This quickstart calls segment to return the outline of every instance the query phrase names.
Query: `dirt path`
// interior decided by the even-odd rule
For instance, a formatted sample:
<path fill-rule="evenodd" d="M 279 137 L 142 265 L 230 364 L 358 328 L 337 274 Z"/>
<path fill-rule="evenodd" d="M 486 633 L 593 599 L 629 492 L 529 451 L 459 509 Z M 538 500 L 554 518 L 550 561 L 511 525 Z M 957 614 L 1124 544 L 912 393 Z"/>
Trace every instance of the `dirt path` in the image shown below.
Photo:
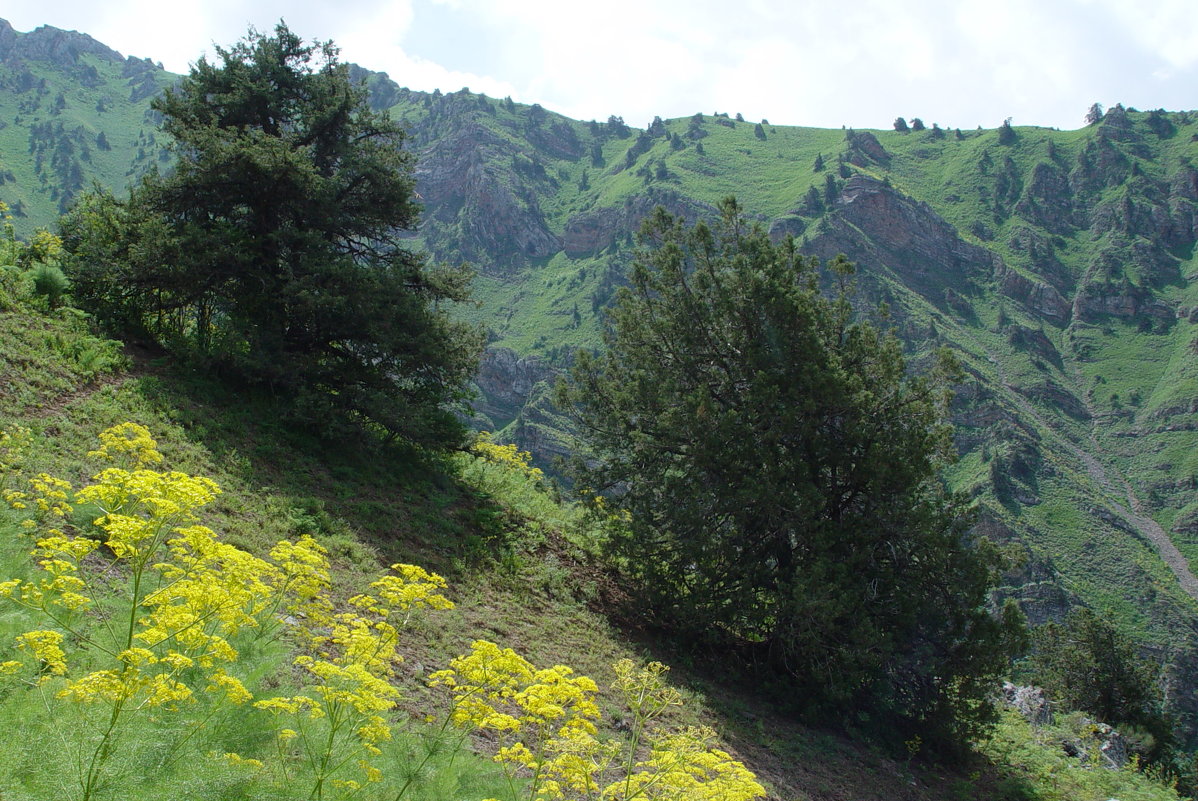
<path fill-rule="evenodd" d="M 1093 430 L 1093 421 L 1088 435 L 1090 449 L 1084 448 L 1058 433 L 1039 413 L 1031 403 L 1012 385 L 1007 382 L 1001 363 L 987 352 L 987 359 L 994 365 L 1000 381 L 1022 412 L 1038 422 L 1043 429 L 1052 432 L 1056 440 L 1081 461 L 1090 477 L 1103 491 L 1112 511 L 1154 546 L 1161 558 L 1174 574 L 1183 590 L 1198 602 L 1198 582 L 1187 561 L 1160 525 L 1142 512 L 1142 506 L 1131 485 L 1124 476 L 1119 477 L 1119 487 L 1111 480 L 1101 460 L 1094 454 L 1103 452 Z M 1082 399 L 1090 413 L 1090 421 L 1098 420 L 1083 393 Z M 1120 496 L 1126 499 L 1126 505 L 1113 500 Z"/>

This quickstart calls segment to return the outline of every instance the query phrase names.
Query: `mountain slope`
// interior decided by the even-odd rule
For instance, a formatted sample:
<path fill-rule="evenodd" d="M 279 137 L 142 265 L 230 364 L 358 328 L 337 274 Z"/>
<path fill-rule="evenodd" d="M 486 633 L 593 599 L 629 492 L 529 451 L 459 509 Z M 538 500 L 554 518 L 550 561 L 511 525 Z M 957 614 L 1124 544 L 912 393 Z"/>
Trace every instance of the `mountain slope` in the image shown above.
<path fill-rule="evenodd" d="M 979 501 L 978 533 L 1012 544 L 1025 558 L 1003 591 L 1019 599 L 1033 622 L 1059 618 L 1072 603 L 1107 610 L 1167 667 L 1174 697 L 1191 724 L 1198 718 L 1198 612 L 1192 575 L 1198 562 L 1198 266 L 1193 256 L 1198 224 L 1198 114 L 1113 108 L 1099 124 L 1073 132 L 1024 127 L 981 131 L 838 131 L 774 125 L 707 113 L 633 129 L 617 118 L 589 122 L 467 92 L 425 94 L 402 89 L 384 75 L 359 69 L 375 104 L 408 123 L 426 212 L 415 244 L 443 260 L 472 260 L 479 268 L 473 318 L 487 327 L 492 341 L 479 378 L 478 426 L 495 430 L 545 458 L 566 450 L 568 423 L 547 402 L 546 385 L 577 348 L 597 346 L 602 316 L 631 259 L 638 222 L 657 204 L 693 222 L 730 193 L 776 235 L 795 234 L 807 251 L 828 257 L 843 251 L 858 264 L 862 309 L 884 300 L 916 366 L 933 347 L 956 349 L 970 377 L 959 389 L 955 413 L 961 457 L 945 478 Z M 0 24 L 0 152 L 4 161 L 0 197 L 19 209 L 21 232 L 46 223 L 92 178 L 118 190 L 160 160 L 147 98 L 176 78 L 138 59 L 124 59 L 83 35 L 44 29 L 25 35 Z"/>
<path fill-rule="evenodd" d="M 0 20 L 0 190 L 24 232 L 39 226 L 50 226 L 78 193 L 95 181 L 119 189 L 162 161 L 155 120 L 148 101 L 176 79 L 148 60 L 125 57 L 85 35 L 44 26 L 28 34 L 17 33 L 5 20 Z"/>
<path fill-rule="evenodd" d="M 1027 559 L 1005 590 L 1021 601 L 1033 622 L 1058 618 L 1071 603 L 1108 609 L 1167 665 L 1176 688 L 1192 686 L 1195 669 L 1194 492 L 1195 332 L 1191 332 L 1195 240 L 1198 115 L 1113 109 L 1099 125 L 1073 133 L 1031 128 L 924 133 L 825 131 L 747 123 L 709 115 L 660 122 L 626 136 L 618 121 L 586 124 L 464 93 L 441 96 L 407 94 L 393 111 L 410 121 L 429 193 L 424 241 L 439 257 L 469 253 L 479 264 L 480 319 L 492 330 L 492 349 L 482 378 L 487 424 L 546 456 L 560 450 L 561 421 L 536 385 L 569 360 L 570 349 L 597 344 L 599 317 L 631 257 L 631 240 L 640 219 L 657 203 L 691 220 L 702 217 L 723 194 L 734 193 L 773 233 L 798 235 L 805 250 L 828 258 L 842 251 L 858 263 L 862 304 L 885 300 L 916 364 L 932 347 L 947 345 L 958 351 L 972 379 L 960 388 L 955 417 L 962 460 L 948 473 L 951 483 L 979 498 L 981 532 L 1019 546 Z M 482 171 L 451 172 L 474 141 L 496 149 Z"/>
<path fill-rule="evenodd" d="M 729 667 L 692 668 L 640 631 L 623 629 L 605 616 L 614 588 L 593 555 L 596 545 L 584 515 L 555 501 L 552 493 L 525 472 L 467 455 L 423 465 L 370 440 L 323 442 L 289 430 L 264 406 L 185 371 L 172 371 L 158 352 L 94 337 L 83 314 L 67 306 L 50 312 L 27 276 L 5 266 L 0 248 L 0 431 L 29 428 L 32 448 L 16 461 L 25 476 L 45 472 L 84 485 L 98 464 L 84 455 L 102 429 L 128 420 L 147 425 L 170 469 L 215 478 L 223 492 L 201 518 L 225 541 L 262 556 L 280 539 L 311 535 L 333 556 L 334 597 L 345 600 L 395 561 L 421 564 L 446 575 L 456 608 L 417 618 L 402 633 L 396 683 L 403 696 L 394 716 L 395 741 L 382 743 L 380 763 L 388 780 L 412 774 L 407 800 L 509 796 L 490 754 L 495 742 L 479 737 L 472 752 L 419 761 L 426 748 L 447 743 L 423 716 L 445 714 L 445 694 L 426 687 L 428 676 L 481 637 L 509 646 L 542 665 L 567 663 L 600 682 L 603 706 L 611 706 L 614 659 L 677 661 L 671 680 L 686 700 L 687 712 L 671 709 L 670 722 L 714 725 L 726 745 L 768 784 L 771 799 L 947 801 L 964 797 L 982 799 L 1119 797 L 1171 801 L 1178 795 L 1137 770 L 1092 770 L 1088 757 L 1069 756 L 1059 745 L 1063 741 L 1092 751 L 1098 743 L 1081 722 L 1034 729 L 1011 712 L 974 762 L 957 770 L 881 755 L 875 747 L 797 724 L 760 699 Z M 145 801 L 173 798 L 278 798 L 269 787 L 220 757 L 232 746 L 248 759 L 279 759 L 272 715 L 243 707 L 220 717 L 186 706 L 181 713 L 165 708 L 122 735 L 97 798 Z M 7 800 L 72 797 L 72 736 L 42 683 L 21 687 L 7 679 L 0 684 L 0 720 L 22 735 L 0 741 L 0 791 Z M 244 651 L 245 668 L 272 696 L 296 679 L 289 639 Z M 0 582 L 29 569 L 32 557 L 18 521 L 25 514 L 0 507 Z M 29 629 L 27 611 L 5 603 L 0 614 L 0 663 L 18 654 L 11 635 Z M 12 451 L 1 449 L 0 487 L 26 486 L 10 470 Z M 79 727 L 98 726 L 83 705 Z"/>

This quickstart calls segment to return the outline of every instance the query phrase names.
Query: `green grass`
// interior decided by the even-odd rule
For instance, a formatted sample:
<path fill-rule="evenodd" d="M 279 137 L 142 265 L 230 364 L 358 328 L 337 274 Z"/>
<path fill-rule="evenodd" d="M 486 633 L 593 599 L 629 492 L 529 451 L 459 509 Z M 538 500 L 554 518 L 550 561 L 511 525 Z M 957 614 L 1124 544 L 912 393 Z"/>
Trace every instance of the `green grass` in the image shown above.
<path fill-rule="evenodd" d="M 289 433 L 261 405 L 166 368 L 152 353 L 123 354 L 119 346 L 94 336 L 70 309 L 48 315 L 19 299 L 25 277 L 0 269 L 0 425 L 21 421 L 36 431 L 46 465 L 81 479 L 88 468 L 75 458 L 103 426 L 134 418 L 151 425 L 175 465 L 215 476 L 227 490 L 212 517 L 233 542 L 259 552 L 276 539 L 302 532 L 316 533 L 336 554 L 347 589 L 390 560 L 418 561 L 450 574 L 463 591 L 462 618 L 436 634 L 420 634 L 414 656 L 423 666 L 441 663 L 468 642 L 472 626 L 492 627 L 528 643 L 536 653 L 605 669 L 591 651 L 641 653 L 639 644 L 624 641 L 616 650 L 587 648 L 587 640 L 615 634 L 593 609 L 608 589 L 590 561 L 585 523 L 541 493 L 447 461 L 415 465 L 401 454 Z M 1194 398 L 1198 373 L 1189 322 L 1141 332 L 1139 322 L 1111 317 L 1061 330 L 1007 297 L 987 278 L 968 287 L 969 316 L 904 288 L 900 277 L 887 271 L 875 283 L 890 295 L 900 324 L 914 333 L 914 360 L 939 340 L 955 346 L 996 409 L 1018 420 L 983 425 L 970 433 L 980 444 L 947 474 L 954 487 L 972 490 L 1014 529 L 1035 555 L 1058 568 L 1064 585 L 1091 605 L 1114 610 L 1123 625 L 1151 643 L 1168 642 L 1189 625 L 1194 613 L 1148 545 L 1095 517 L 1093 510 L 1121 497 L 1104 498 L 1062 442 L 1086 446 L 1094 434 L 1110 476 L 1126 476 L 1166 529 L 1197 508 L 1196 460 L 1187 412 L 1169 412 Z M 618 169 L 637 136 L 602 141 L 603 166 L 590 163 L 591 126 L 548 113 L 542 127 L 568 125 L 581 144 L 581 158 L 558 157 L 529 146 L 527 106 L 509 111 L 493 100 L 494 113 L 477 118 L 515 152 L 542 164 L 545 177 L 533 181 L 497 165 L 510 187 L 532 187 L 549 229 L 560 233 L 573 214 L 619 205 L 652 187 L 708 204 L 734 193 L 751 213 L 767 220 L 793 210 L 809 187 L 823 188 L 824 175 L 811 170 L 818 154 L 834 175 L 846 132 L 767 125 L 765 141 L 755 138 L 752 121 L 725 128 L 705 113 L 703 155 L 690 140 L 677 152 L 662 138 L 629 169 Z M 993 130 L 933 141 L 928 134 L 873 131 L 891 159 L 863 170 L 935 209 L 969 241 L 994 249 L 1012 270 L 1034 281 L 1045 279 L 1028 253 L 1012 248 L 1011 237 L 1029 224 L 993 199 L 1007 158 L 1024 184 L 1037 164 L 1053 159 L 1068 173 L 1095 130 L 1062 132 L 1020 127 L 1014 145 L 1000 145 Z M 158 159 L 144 113 L 110 65 L 91 61 L 104 80 L 99 87 L 78 86 L 43 64 L 34 69 L 52 87 L 35 109 L 18 110 L 19 96 L 0 96 L 0 150 L 16 179 L 0 187 L 0 199 L 24 201 L 30 216 L 18 220 L 22 233 L 54 219 L 53 179 L 43 184 L 27 154 L 30 123 L 60 122 L 93 141 L 85 168 L 116 189 Z M 484 271 L 474 284 L 481 306 L 467 314 L 492 332 L 493 344 L 561 366 L 572 349 L 599 345 L 599 308 L 632 253 L 622 238 L 604 252 L 572 260 L 560 254 L 506 274 Z M 1041 503 L 999 508 L 987 494 L 990 464 L 981 447 L 995 460 L 1031 447 L 1046 468 L 1032 483 Z M 1177 119 L 1178 132 L 1168 140 L 1146 135 L 1151 157 L 1129 156 L 1148 178 L 1167 179 L 1188 153 L 1198 124 Z M 1082 230 L 1052 239 L 1066 292 L 1088 276 L 1096 249 L 1110 243 Z M 1041 396 L 1027 395 L 1039 419 L 1026 419 L 1003 384 L 1034 388 L 1050 381 L 1091 403 L 1096 421 L 1073 420 Z M 1064 359 L 1063 366 L 1046 363 L 1008 341 L 1011 324 L 1043 331 Z M 418 126 L 434 126 L 443 109 L 417 92 L 393 112 Z M 1198 306 L 1196 290 L 1171 283 L 1151 290 L 1179 306 Z M 1141 198 L 1132 182 L 1098 191 L 1094 204 Z M 537 615 L 559 619 L 569 631 L 560 649 Z M 1198 557 L 1192 534 L 1174 536 L 1189 559 Z M 508 433 L 531 416 L 490 421 Z M 665 121 L 668 132 L 685 135 L 689 119 Z M 1180 255 L 1182 275 L 1195 271 L 1193 253 Z M 61 86 L 67 104 L 54 115 L 50 106 Z M 114 149 L 102 152 L 93 144 L 103 130 Z M 105 94 L 112 102 L 102 114 L 94 109 Z M 130 373 L 122 367 L 129 357 L 140 366 Z M 474 103 L 477 97 L 461 94 L 454 103 Z M 1128 266 L 1129 280 L 1146 281 Z"/>
<path fill-rule="evenodd" d="M 225 490 L 205 521 L 239 546 L 261 553 L 279 538 L 313 534 L 334 553 L 339 595 L 351 593 L 392 560 L 422 563 L 447 574 L 457 609 L 419 618 L 404 635 L 400 732 L 382 757 L 384 773 L 413 781 L 411 799 L 503 797 L 495 766 L 486 757 L 487 743 L 476 743 L 483 755 L 428 753 L 436 738 L 422 717 L 442 711 L 445 701 L 422 680 L 481 636 L 515 648 L 540 665 L 567 663 L 607 687 L 616 658 L 662 658 L 676 663 L 675 680 L 686 696 L 689 710 L 672 718 L 675 723 L 710 723 L 723 732 L 728 745 L 785 799 L 890 797 L 906 793 L 910 781 L 920 782 L 919 799 L 956 799 L 965 785 L 976 798 L 993 797 L 994 776 L 1021 782 L 1019 762 L 979 767 L 987 779 L 901 762 L 840 736 L 807 729 L 781 717 L 746 689 L 647 638 L 621 629 L 601 614 L 621 592 L 596 558 L 596 537 L 581 510 L 559 504 L 542 483 L 461 454 L 448 462 L 412 462 L 410 457 L 356 443 L 325 443 L 284 431 L 251 399 L 239 398 L 133 351 L 134 371 L 117 364 L 90 379 L 67 355 L 73 350 L 41 335 L 3 338 L 0 352 L 21 390 L 0 396 L 0 428 L 23 424 L 33 428 L 36 445 L 26 466 L 83 481 L 95 468 L 82 456 L 102 428 L 131 418 L 149 425 L 172 469 L 214 476 Z M 269 754 L 271 722 L 257 715 L 216 716 L 203 731 L 192 733 L 194 717 L 142 719 L 128 732 L 103 797 L 139 799 L 187 798 L 262 799 L 277 797 L 248 771 L 209 755 L 235 750 L 248 756 Z M 63 734 L 87 730 L 87 709 L 71 709 L 49 718 L 38 691 L 9 689 L 0 707 L 0 723 L 23 735 L 0 742 L 0 787 L 6 799 L 64 797 L 79 755 Z M 8 331 L 52 332 L 69 345 L 93 340 L 77 316 L 22 307 L 7 311 Z M 257 649 L 250 674 L 273 693 L 284 693 L 292 680 L 287 649 L 279 642 Z M 29 572 L 28 551 L 10 534 L 0 537 L 0 568 L 7 577 Z M 7 605 L 0 614 L 0 650 L 33 621 Z M 605 690 L 602 704 L 609 715 L 617 709 Z M 3 528 L 10 533 L 15 519 L 5 512 Z"/>
<path fill-rule="evenodd" d="M 1079 718 L 1062 717 L 1054 724 L 1039 728 L 1033 727 L 1013 712 L 1004 715 L 992 739 L 982 745 L 982 751 L 996 761 L 1009 766 L 1011 770 L 992 787 L 993 797 L 1015 801 L 1098 801 L 1115 798 L 1125 801 L 1170 801 L 1179 797 L 1175 791 L 1135 770 L 1132 765 L 1120 770 L 1099 768 L 1098 742 L 1092 738 Z M 1062 742 L 1078 742 L 1088 753 L 1084 759 L 1068 756 L 1059 748 Z M 976 788 L 962 784 L 962 798 L 971 797 Z"/>

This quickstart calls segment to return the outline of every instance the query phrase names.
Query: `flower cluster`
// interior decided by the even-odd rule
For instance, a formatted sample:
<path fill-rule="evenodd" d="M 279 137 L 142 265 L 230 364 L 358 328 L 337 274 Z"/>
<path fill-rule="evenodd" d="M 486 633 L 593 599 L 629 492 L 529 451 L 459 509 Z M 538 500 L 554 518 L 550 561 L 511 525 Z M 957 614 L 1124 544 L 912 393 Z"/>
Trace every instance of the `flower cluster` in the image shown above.
<path fill-rule="evenodd" d="M 607 791 L 604 797 L 626 801 L 637 798 L 685 801 L 739 801 L 766 795 L 764 789 L 756 780 L 754 774 L 724 751 L 712 747 L 716 732 L 706 727 L 691 727 L 682 731 L 666 734 L 651 740 L 649 759 L 637 763 L 638 770 L 630 774 L 628 782 L 614 784 L 616 792 Z"/>
<path fill-rule="evenodd" d="M 29 491 L 10 489 L 4 490 L 2 497 L 13 509 L 28 511 L 33 516 L 24 522 L 23 526 L 28 529 L 34 529 L 39 525 L 55 519 L 60 521 L 68 517 L 73 510 L 68 498 L 72 488 L 69 482 L 45 473 L 40 473 L 28 480 Z"/>
<path fill-rule="evenodd" d="M 163 458 L 157 448 L 157 444 L 146 428 L 138 424 L 127 422 L 105 430 L 99 436 L 101 447 L 88 453 L 89 457 L 102 461 L 126 464 L 135 468 L 140 468 L 161 463 Z"/>
<path fill-rule="evenodd" d="M 287 601 L 283 609 L 290 614 L 289 620 L 297 627 L 302 638 L 310 640 L 317 638 L 319 629 L 331 625 L 333 606 L 328 594 L 331 586 L 327 551 L 309 535 L 304 535 L 295 542 L 281 541 L 270 551 L 271 562 L 280 570 L 279 584 L 281 589 L 285 590 Z"/>
<path fill-rule="evenodd" d="M 9 476 L 17 474 L 23 460 L 31 445 L 32 437 L 31 431 L 26 427 L 16 426 L 10 429 L 0 429 L 0 491 L 5 490 Z"/>
<path fill-rule="evenodd" d="M 311 538 L 279 543 L 274 551 L 283 558 L 275 565 L 221 541 L 211 529 L 198 524 L 198 511 L 217 497 L 220 488 L 208 478 L 148 469 L 163 459 L 145 428 L 127 423 L 103 432 L 93 458 L 122 465 L 106 467 L 75 493 L 65 481 L 43 473 L 29 479 L 29 492 L 7 491 L 9 505 L 32 516 L 22 524 L 32 532 L 36 545 L 31 552 L 39 569 L 33 578 L 0 581 L 0 595 L 40 615 L 56 627 L 22 633 L 15 641 L 22 659 L 0 662 L 4 675 L 32 672 L 38 684 L 57 682 L 56 699 L 107 706 L 107 729 L 79 734 L 93 751 L 82 781 L 82 798 L 92 797 L 122 724 L 140 710 L 178 710 L 205 694 L 213 703 L 241 705 L 253 700 L 251 692 L 231 670 L 239 658 L 234 638 L 248 631 L 260 634 L 277 626 L 280 609 L 330 608 L 332 604 L 315 600 L 328 585 L 325 555 Z M 98 595 L 111 593 L 114 583 L 125 599 L 116 605 L 94 603 Z M 77 657 L 64 649 L 65 633 L 83 646 Z M 90 525 L 72 520 L 75 509 L 90 511 Z M 71 666 L 88 666 L 88 671 L 78 675 Z"/>
<path fill-rule="evenodd" d="M 598 739 L 595 723 L 600 714 L 594 700 L 597 688 L 592 680 L 563 666 L 540 671 L 518 654 L 485 641 L 474 642 L 470 653 L 452 660 L 449 669 L 431 675 L 430 685 L 448 687 L 453 697 L 452 721 L 460 727 L 496 731 L 501 743 L 495 758 L 512 777 L 517 771 L 529 777 L 529 801 L 668 799 L 679 801 L 746 801 L 766 794 L 751 772 L 725 752 L 712 747 L 714 732 L 706 728 L 689 728 L 679 731 L 648 731 L 646 726 L 668 708 L 682 704 L 680 694 L 664 682 L 666 667 L 657 662 L 639 670 L 629 659 L 615 664 L 617 690 L 634 717 L 630 742 Z M 642 738 L 648 743 L 649 758 L 637 761 Z"/>
<path fill-rule="evenodd" d="M 453 695 L 452 723 L 462 727 L 493 730 L 502 733 L 520 733 L 540 746 L 555 736 L 565 736 L 574 731 L 595 732 L 592 721 L 600 715 L 594 699 L 598 687 L 589 677 L 575 675 L 569 667 L 559 666 L 540 671 L 513 650 L 479 639 L 472 644 L 470 653 L 451 660 L 449 669 L 436 672 L 429 677 L 430 685 L 447 687 Z"/>
<path fill-rule="evenodd" d="M 324 591 L 328 584 L 327 562 L 323 553 L 280 544 L 275 560 L 282 565 L 303 603 L 295 609 L 309 620 L 297 627 L 297 633 L 313 653 L 300 655 L 294 661 L 311 679 L 303 694 L 257 700 L 254 707 L 294 719 L 295 727 L 279 731 L 280 751 L 285 747 L 294 749 L 283 755 L 285 761 L 299 759 L 313 776 L 313 797 L 321 797 L 325 788 L 338 788 L 349 793 L 363 786 L 358 780 L 341 778 L 342 768 L 355 764 L 368 784 L 383 780 L 381 772 L 370 760 L 381 753 L 380 744 L 392 738 L 392 729 L 384 714 L 395 706 L 399 692 L 390 682 L 396 663 L 402 660 L 397 651 L 400 630 L 410 613 L 420 608 L 449 609 L 454 604 L 439 592 L 446 586 L 443 578 L 414 565 L 392 564 L 394 573 L 382 576 L 369 585 L 370 592 L 347 599 L 353 611 L 333 613 Z M 295 739 L 298 747 L 286 745 Z"/>
<path fill-rule="evenodd" d="M 531 453 L 526 451 L 520 451 L 515 444 L 500 445 L 493 441 L 493 435 L 489 432 L 480 432 L 471 447 L 471 451 L 486 461 L 512 468 L 516 472 L 536 481 L 543 479 L 543 471 L 538 468 L 531 466 Z"/>
<path fill-rule="evenodd" d="M 278 543 L 264 560 L 224 542 L 200 521 L 199 512 L 220 494 L 211 479 L 152 468 L 163 460 L 147 430 L 128 423 L 103 432 L 92 456 L 108 464 L 78 491 L 54 476 L 38 473 L 23 490 L 4 493 L 10 505 L 27 513 L 35 569 L 31 578 L 0 581 L 0 596 L 39 615 L 48 625 L 16 636 L 12 659 L 0 659 L 0 675 L 25 681 L 60 702 L 101 706 L 99 730 L 72 732 L 82 747 L 81 799 L 89 801 L 101 786 L 121 729 L 140 711 L 156 716 L 199 704 L 204 711 L 245 705 L 287 721 L 274 738 L 279 759 L 265 761 L 222 750 L 211 756 L 253 773 L 253 780 L 293 785 L 304 774 L 312 781 L 305 791 L 310 798 L 355 797 L 386 778 L 375 763 L 393 734 L 390 714 L 400 694 L 392 683 L 399 656 L 399 633 L 414 613 L 453 608 L 442 577 L 414 565 L 399 564 L 338 607 L 332 603 L 328 553 L 310 536 Z M 446 689 L 454 700 L 441 732 L 454 725 L 465 732 L 485 730 L 500 741 L 495 759 L 512 781 L 526 777 L 529 801 L 676 799 L 743 801 L 765 794 L 749 770 L 715 747 L 710 729 L 658 730 L 650 726 L 682 697 L 665 682 L 666 667 L 656 662 L 641 669 L 628 659 L 615 664 L 615 688 L 632 714 L 629 742 L 599 739 L 598 685 L 563 664 L 541 670 L 512 650 L 480 639 L 429 682 Z M 293 660 L 304 685 L 294 694 L 255 698 L 237 661 L 245 642 L 284 629 L 305 651 Z M 10 475 L 30 437 L 0 432 L 0 482 Z M 513 446 L 495 446 L 498 460 L 528 465 Z M 401 798 L 410 779 L 388 797 Z"/>

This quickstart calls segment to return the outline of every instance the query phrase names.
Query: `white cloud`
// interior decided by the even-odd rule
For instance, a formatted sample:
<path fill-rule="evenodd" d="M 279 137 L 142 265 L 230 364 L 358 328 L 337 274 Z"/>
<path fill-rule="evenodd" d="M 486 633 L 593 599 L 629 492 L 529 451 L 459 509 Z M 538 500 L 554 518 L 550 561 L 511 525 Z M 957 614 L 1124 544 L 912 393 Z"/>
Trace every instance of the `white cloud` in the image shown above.
<path fill-rule="evenodd" d="M 282 16 L 304 38 L 334 39 L 345 59 L 388 74 L 399 83 L 416 89 L 452 91 L 462 87 L 531 102 L 583 119 L 619 114 L 633 125 L 645 125 L 654 115 L 681 116 L 700 111 L 742 111 L 749 119 L 826 126 L 886 127 L 898 114 L 954 126 L 995 125 L 1010 114 L 1018 124 L 1076 126 L 1091 101 L 1177 108 L 1193 105 L 1192 87 L 1198 77 L 1198 19 L 1191 0 L 860 0 L 802 0 L 790 4 L 767 0 L 611 0 L 602 4 L 540 0 L 344 0 L 336 4 L 282 0 L 190 0 L 166 6 L 146 0 L 61 0 L 40 8 L 26 3 L 8 13 L 19 31 L 45 23 L 82 30 L 122 52 L 161 60 L 171 70 L 182 71 L 214 42 L 228 44 L 243 36 L 248 23 L 267 30 Z M 421 25 L 455 25 L 438 32 L 438 44 L 414 39 Z"/>
<path fill-rule="evenodd" d="M 1174 68 L 1186 69 L 1198 65 L 1198 14 L 1192 0 L 1153 0 L 1146 2 L 1139 0 L 1095 0 L 1094 4 L 1118 20 L 1120 26 L 1144 49 L 1156 54 Z"/>

